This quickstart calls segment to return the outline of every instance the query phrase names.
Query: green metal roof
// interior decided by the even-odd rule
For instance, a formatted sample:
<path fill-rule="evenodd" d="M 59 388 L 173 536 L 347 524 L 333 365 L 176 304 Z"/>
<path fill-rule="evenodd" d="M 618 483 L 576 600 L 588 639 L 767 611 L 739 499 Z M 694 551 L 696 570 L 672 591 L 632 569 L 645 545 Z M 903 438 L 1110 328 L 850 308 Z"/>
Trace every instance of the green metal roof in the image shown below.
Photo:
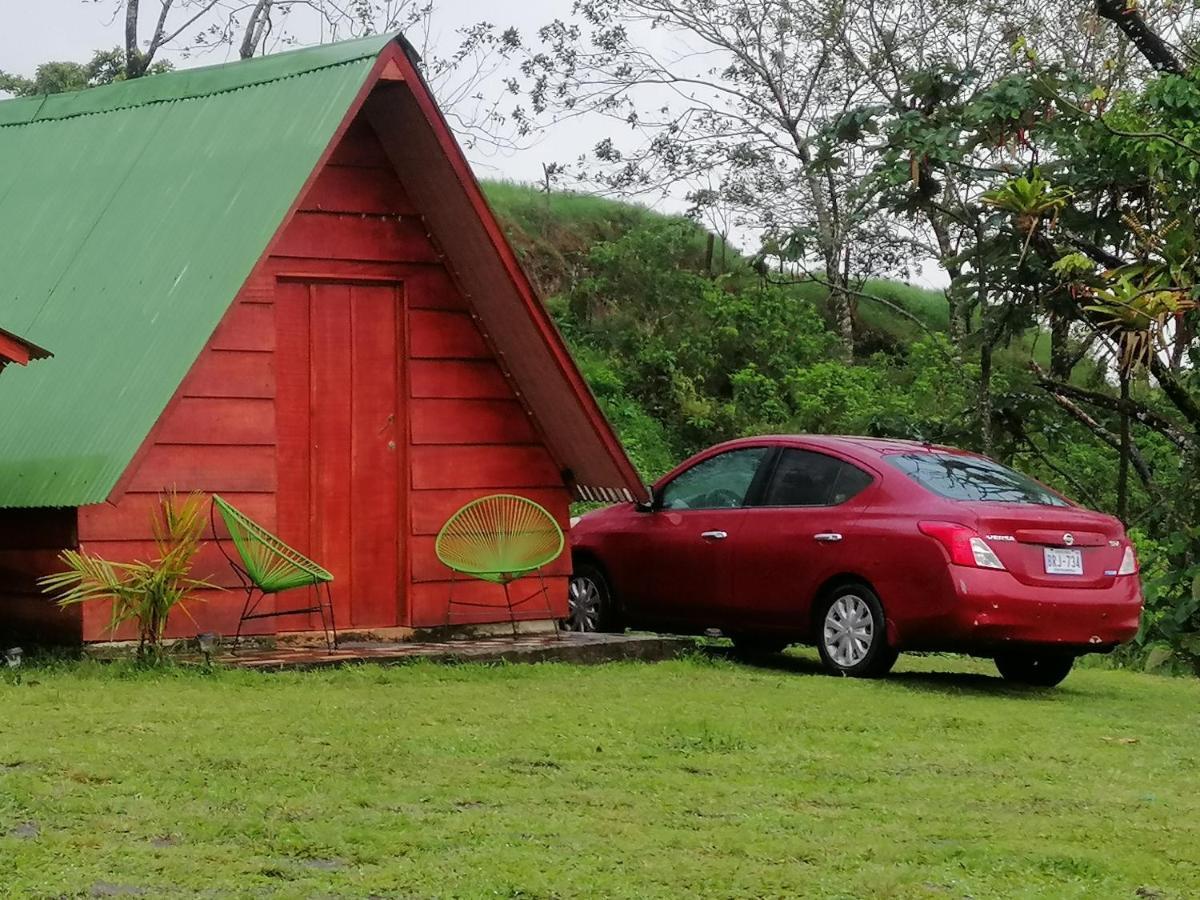
<path fill-rule="evenodd" d="M 181 382 L 283 220 L 356 97 L 377 56 L 395 36 L 380 36 L 224 65 L 160 75 L 75 93 L 0 102 L 0 322 L 39 345 L 54 348 L 55 359 L 26 369 L 7 368 L 0 382 L 0 507 L 75 506 L 105 501 Z"/>

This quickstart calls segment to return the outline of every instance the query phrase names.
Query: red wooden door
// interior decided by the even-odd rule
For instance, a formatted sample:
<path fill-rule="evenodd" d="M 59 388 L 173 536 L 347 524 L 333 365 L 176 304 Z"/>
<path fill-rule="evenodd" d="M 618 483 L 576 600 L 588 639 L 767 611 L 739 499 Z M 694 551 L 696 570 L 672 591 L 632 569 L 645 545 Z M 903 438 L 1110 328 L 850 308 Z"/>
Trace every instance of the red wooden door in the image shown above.
<path fill-rule="evenodd" d="M 278 509 L 281 532 L 334 574 L 333 594 L 338 627 L 391 627 L 403 622 L 402 542 L 404 411 L 401 406 L 402 341 L 401 289 L 395 284 L 281 281 L 277 295 L 277 399 L 279 471 Z"/>

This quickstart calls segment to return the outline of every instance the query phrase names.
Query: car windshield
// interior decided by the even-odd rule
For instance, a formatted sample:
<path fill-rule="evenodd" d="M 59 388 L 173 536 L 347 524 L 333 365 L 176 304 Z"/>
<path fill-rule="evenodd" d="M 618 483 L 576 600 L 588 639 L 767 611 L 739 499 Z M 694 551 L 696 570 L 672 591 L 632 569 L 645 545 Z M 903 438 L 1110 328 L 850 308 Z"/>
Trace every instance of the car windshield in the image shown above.
<path fill-rule="evenodd" d="M 890 454 L 885 457 L 887 461 L 924 487 L 942 496 L 955 500 L 996 502 L 1067 507 L 1067 502 L 1030 478 L 991 460 L 979 457 L 940 453 L 922 452 L 923 453 Z"/>

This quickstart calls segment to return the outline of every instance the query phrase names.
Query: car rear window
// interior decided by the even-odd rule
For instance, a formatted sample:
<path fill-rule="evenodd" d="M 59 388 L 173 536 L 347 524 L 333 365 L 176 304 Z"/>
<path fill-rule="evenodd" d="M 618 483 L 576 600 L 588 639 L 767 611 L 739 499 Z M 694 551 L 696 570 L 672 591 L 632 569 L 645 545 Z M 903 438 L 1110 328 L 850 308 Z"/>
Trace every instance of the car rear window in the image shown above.
<path fill-rule="evenodd" d="M 1067 502 L 1030 478 L 991 460 L 979 457 L 924 452 L 922 453 L 888 454 L 885 459 L 923 487 L 945 497 L 956 500 L 994 502 L 1056 506 L 1069 506 Z"/>

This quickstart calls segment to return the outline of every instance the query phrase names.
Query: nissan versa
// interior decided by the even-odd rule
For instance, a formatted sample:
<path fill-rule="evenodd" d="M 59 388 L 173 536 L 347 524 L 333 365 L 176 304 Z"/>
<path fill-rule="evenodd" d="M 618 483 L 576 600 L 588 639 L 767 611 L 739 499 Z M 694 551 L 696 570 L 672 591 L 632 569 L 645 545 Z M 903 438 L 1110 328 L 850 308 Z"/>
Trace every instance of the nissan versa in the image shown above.
<path fill-rule="evenodd" d="M 727 442 L 692 457 L 654 485 L 650 504 L 623 504 L 585 514 L 572 530 L 571 626 L 586 630 L 634 627 L 688 634 L 720 628 L 742 652 L 775 652 L 792 643 L 814 643 L 830 673 L 866 677 L 885 675 L 903 650 L 957 651 L 992 657 L 1005 679 L 1049 687 L 1065 678 L 1079 654 L 1107 651 L 1135 636 L 1142 607 L 1136 553 L 1118 520 L 1079 506 L 1046 487 L 988 458 L 946 447 L 895 440 L 854 437 L 771 436 Z"/>

